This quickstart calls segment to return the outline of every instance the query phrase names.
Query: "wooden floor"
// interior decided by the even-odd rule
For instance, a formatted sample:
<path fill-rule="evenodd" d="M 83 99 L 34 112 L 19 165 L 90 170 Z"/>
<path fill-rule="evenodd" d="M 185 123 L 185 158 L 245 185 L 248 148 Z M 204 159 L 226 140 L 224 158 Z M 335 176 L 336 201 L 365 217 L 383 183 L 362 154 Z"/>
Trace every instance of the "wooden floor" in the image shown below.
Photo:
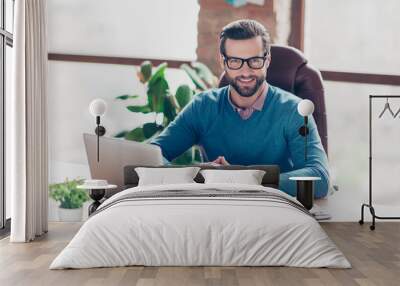
<path fill-rule="evenodd" d="M 356 223 L 322 223 L 323 227 L 344 253 L 352 264 L 353 268 L 348 270 L 334 269 L 312 269 L 281 267 L 132 267 L 89 269 L 83 270 L 48 270 L 48 266 L 55 257 L 63 248 L 79 228 L 81 224 L 51 223 L 49 234 L 29 244 L 10 244 L 7 238 L 0 241 L 0 286 L 35 285 L 71 286 L 80 285 L 165 285 L 169 286 L 188 285 L 225 285 L 229 286 L 240 285 L 258 286 L 265 285 L 380 285 L 388 286 L 393 285 L 400 285 L 400 222 L 379 222 L 375 231 L 370 231 L 367 225 L 360 226 Z"/>

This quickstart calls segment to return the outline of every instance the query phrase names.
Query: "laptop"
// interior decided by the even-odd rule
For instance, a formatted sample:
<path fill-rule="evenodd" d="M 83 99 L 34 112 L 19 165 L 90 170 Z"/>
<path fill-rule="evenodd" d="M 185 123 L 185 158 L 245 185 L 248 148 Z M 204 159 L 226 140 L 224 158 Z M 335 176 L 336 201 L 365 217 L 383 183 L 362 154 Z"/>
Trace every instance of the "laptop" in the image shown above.
<path fill-rule="evenodd" d="M 150 166 L 163 165 L 163 159 L 161 149 L 156 145 L 132 141 L 119 138 L 99 137 L 99 163 L 97 160 L 97 135 L 84 133 L 83 136 L 90 170 L 91 178 L 94 179 L 105 179 L 111 184 L 115 184 L 120 187 L 124 185 L 124 167 L 127 165 L 137 165 Z"/>

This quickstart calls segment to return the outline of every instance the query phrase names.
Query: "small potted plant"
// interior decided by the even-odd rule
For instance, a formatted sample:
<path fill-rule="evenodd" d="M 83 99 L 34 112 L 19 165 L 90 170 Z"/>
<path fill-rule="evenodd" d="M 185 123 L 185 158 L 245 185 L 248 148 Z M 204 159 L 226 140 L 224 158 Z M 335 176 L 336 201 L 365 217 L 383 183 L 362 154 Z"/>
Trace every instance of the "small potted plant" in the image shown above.
<path fill-rule="evenodd" d="M 49 193 L 51 198 L 60 203 L 59 208 L 59 218 L 61 221 L 72 222 L 82 221 L 83 209 L 82 207 L 85 202 L 89 200 L 88 194 L 83 190 L 77 188 L 77 186 L 83 184 L 84 179 L 79 179 L 69 180 L 66 178 L 65 182 L 59 183 L 49 184 Z"/>

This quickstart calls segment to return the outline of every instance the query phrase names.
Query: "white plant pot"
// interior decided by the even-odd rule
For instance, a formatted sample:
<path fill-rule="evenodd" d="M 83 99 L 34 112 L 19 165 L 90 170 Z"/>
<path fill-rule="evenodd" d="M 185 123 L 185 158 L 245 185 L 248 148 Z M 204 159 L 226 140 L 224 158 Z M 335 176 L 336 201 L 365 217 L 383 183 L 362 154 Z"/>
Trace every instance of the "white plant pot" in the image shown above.
<path fill-rule="evenodd" d="M 82 221 L 83 212 L 83 208 L 70 209 L 60 208 L 59 206 L 58 211 L 60 221 L 69 222 L 78 222 Z"/>

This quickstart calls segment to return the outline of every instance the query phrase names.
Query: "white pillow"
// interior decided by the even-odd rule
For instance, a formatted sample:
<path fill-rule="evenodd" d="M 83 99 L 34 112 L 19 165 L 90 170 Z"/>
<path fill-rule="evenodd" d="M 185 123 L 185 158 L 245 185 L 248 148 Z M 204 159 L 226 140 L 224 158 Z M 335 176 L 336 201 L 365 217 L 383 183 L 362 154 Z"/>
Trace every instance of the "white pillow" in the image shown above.
<path fill-rule="evenodd" d="M 199 167 L 186 167 L 166 168 L 136 167 L 135 170 L 139 177 L 138 187 L 139 186 L 155 185 L 174 184 L 191 183 L 195 183 L 194 179 L 200 169 Z"/>
<path fill-rule="evenodd" d="M 199 171 L 204 178 L 206 183 L 231 183 L 244 184 L 257 185 L 261 185 L 264 176 L 266 172 L 262 170 L 224 170 L 207 169 L 205 170 Z"/>

